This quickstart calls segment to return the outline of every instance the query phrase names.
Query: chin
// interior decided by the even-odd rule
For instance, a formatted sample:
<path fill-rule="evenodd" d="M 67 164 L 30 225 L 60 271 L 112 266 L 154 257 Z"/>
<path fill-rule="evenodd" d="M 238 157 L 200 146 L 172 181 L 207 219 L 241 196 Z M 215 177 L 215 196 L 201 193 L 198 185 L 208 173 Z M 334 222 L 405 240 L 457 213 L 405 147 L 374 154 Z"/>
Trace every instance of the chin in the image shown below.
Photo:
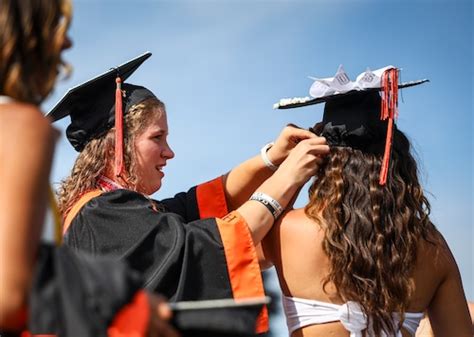
<path fill-rule="evenodd" d="M 161 187 L 161 181 L 160 183 L 155 185 L 150 188 L 150 193 L 147 194 L 151 195 L 157 192 Z"/>
<path fill-rule="evenodd" d="M 137 189 L 137 192 L 142 193 L 147 195 L 151 195 L 157 192 L 161 187 L 161 181 L 155 184 L 148 184 L 145 186 L 141 185 L 141 187 Z"/>

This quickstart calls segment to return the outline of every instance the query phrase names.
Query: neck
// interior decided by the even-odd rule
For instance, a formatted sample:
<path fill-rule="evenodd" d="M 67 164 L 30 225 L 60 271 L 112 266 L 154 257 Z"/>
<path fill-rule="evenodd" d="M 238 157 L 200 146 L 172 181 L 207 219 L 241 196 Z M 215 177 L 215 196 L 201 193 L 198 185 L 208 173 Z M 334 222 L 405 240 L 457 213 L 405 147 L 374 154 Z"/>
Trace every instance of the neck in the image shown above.
<path fill-rule="evenodd" d="M 125 172 L 124 174 L 120 176 L 116 176 L 114 171 L 114 167 L 113 164 L 107 163 L 105 169 L 101 175 L 101 177 L 103 177 L 111 181 L 120 186 L 122 186 L 119 188 L 128 188 L 127 179 L 126 180 L 127 176 Z"/>

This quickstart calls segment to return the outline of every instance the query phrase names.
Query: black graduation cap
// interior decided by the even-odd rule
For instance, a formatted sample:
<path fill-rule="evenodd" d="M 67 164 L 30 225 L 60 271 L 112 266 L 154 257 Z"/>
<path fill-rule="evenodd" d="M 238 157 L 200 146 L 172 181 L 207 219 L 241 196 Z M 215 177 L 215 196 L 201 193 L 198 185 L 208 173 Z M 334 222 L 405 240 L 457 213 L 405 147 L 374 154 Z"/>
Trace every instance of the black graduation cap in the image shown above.
<path fill-rule="evenodd" d="M 115 125 L 116 129 L 115 172 L 117 176 L 123 173 L 123 130 L 122 126 L 123 120 L 123 111 L 127 112 L 132 105 L 137 104 L 147 99 L 156 97 L 152 92 L 143 87 L 126 83 L 122 84 L 142 63 L 152 55 L 149 51 L 129 61 L 87 81 L 69 90 L 47 115 L 55 122 L 69 115 L 72 123 L 67 127 L 66 134 L 69 141 L 74 148 L 80 152 L 91 139 L 98 138 L 109 130 Z"/>
<path fill-rule="evenodd" d="M 245 337 L 256 336 L 256 327 L 257 319 L 264 305 L 270 302 L 270 297 L 263 297 L 261 298 L 252 298 L 236 300 L 232 299 L 202 300 L 204 301 L 190 301 L 169 303 L 173 312 L 172 324 L 179 330 L 183 337 Z"/>
<path fill-rule="evenodd" d="M 394 121 L 398 114 L 398 89 L 415 86 L 427 82 L 427 79 L 402 83 L 398 82 L 399 69 L 389 66 L 373 71 L 368 70 L 358 76 L 356 81 L 351 82 L 341 65 L 333 78 L 316 79 L 310 90 L 311 97 L 284 99 L 274 105 L 274 108 L 285 109 L 301 107 L 325 102 L 323 121 L 310 129 L 317 134 L 325 137 L 329 145 L 336 146 L 347 146 L 371 153 L 383 154 L 384 158 L 380 176 L 380 184 L 384 186 L 387 175 L 393 135 L 396 130 Z"/>

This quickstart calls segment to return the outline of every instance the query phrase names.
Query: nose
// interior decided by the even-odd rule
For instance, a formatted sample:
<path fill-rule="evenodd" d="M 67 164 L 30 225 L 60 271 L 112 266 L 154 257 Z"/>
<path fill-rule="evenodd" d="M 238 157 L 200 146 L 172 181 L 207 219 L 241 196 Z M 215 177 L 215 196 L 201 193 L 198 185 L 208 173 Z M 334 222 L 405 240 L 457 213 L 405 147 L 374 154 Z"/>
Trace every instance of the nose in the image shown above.
<path fill-rule="evenodd" d="M 175 154 L 172 150 L 168 143 L 166 143 L 166 145 L 162 152 L 162 156 L 167 159 L 171 159 L 174 158 Z"/>

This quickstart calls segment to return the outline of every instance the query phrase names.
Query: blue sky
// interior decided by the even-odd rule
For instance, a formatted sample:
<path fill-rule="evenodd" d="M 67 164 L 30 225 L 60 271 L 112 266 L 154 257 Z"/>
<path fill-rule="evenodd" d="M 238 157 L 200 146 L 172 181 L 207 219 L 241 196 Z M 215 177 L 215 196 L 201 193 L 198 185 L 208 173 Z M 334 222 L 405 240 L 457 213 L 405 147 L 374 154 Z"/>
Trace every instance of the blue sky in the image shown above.
<path fill-rule="evenodd" d="M 308 128 L 322 117 L 322 105 L 290 110 L 273 110 L 272 105 L 283 97 L 306 96 L 312 81 L 306 76 L 328 77 L 333 75 L 340 63 L 352 79 L 368 67 L 376 69 L 390 64 L 402 68 L 402 81 L 429 78 L 431 83 L 403 91 L 398 124 L 412 140 L 419 159 L 421 176 L 432 206 L 432 219 L 448 241 L 458 262 L 468 298 L 474 301 L 473 258 L 473 98 L 473 35 L 473 6 L 471 0 L 421 1 L 333 1 L 171 1 L 75 0 L 74 5 L 74 18 L 71 31 L 74 47 L 65 54 L 65 59 L 75 67 L 71 79 L 59 83 L 55 91 L 42 107 L 47 111 L 68 88 L 148 50 L 154 55 L 129 79 L 130 83 L 145 85 L 155 92 L 167 105 L 171 145 L 177 155 L 166 168 L 164 185 L 155 197 L 163 198 L 223 173 L 245 159 L 258 153 L 260 147 L 275 138 L 284 125 L 291 122 Z M 76 154 L 63 137 L 58 146 L 51 180 L 56 183 L 66 176 L 73 164 Z M 304 192 L 296 205 L 303 206 L 307 198 Z M 56 125 L 63 131 L 68 122 L 62 121 Z"/>

